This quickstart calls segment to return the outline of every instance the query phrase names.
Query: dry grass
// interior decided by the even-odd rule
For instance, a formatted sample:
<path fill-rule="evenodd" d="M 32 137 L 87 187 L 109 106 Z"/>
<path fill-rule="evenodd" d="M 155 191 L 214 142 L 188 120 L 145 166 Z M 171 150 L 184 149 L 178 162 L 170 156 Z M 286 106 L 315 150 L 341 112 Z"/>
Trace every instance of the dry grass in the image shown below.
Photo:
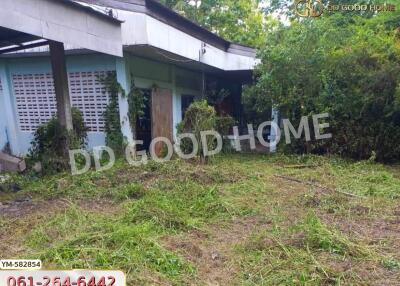
<path fill-rule="evenodd" d="M 0 258 L 34 257 L 43 259 L 46 268 L 98 268 L 123 269 L 128 275 L 128 285 L 396 285 L 400 279 L 400 169 L 367 162 L 354 162 L 333 158 L 302 156 L 225 155 L 217 158 L 209 165 L 198 165 L 192 162 L 173 161 L 162 165 L 152 163 L 142 168 L 133 168 L 120 161 L 112 170 L 102 173 L 91 172 L 83 176 L 73 177 L 66 174 L 43 178 L 25 177 L 12 178 L 23 188 L 22 192 L 0 194 L 0 201 L 10 203 L 0 208 Z M 13 201 L 30 195 L 34 200 L 17 205 Z"/>

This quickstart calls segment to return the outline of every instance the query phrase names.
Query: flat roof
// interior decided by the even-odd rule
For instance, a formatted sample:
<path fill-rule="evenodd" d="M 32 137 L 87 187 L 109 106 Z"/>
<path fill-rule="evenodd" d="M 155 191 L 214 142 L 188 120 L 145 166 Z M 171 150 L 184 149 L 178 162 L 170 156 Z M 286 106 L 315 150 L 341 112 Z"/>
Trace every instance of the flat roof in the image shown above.
<path fill-rule="evenodd" d="M 57 0 L 65 3 L 76 8 L 84 11 L 88 13 L 102 18 L 108 21 L 114 22 L 119 24 L 123 22 L 120 20 L 111 16 L 96 10 L 88 6 L 82 5 L 72 0 Z"/>
<path fill-rule="evenodd" d="M 231 42 L 217 35 L 196 23 L 188 19 L 157 1 L 158 0 L 76 0 L 78 1 L 101 6 L 123 10 L 128 11 L 144 13 L 194 37 L 225 51 L 236 54 L 254 57 L 256 56 L 256 49 L 244 45 Z"/>
<path fill-rule="evenodd" d="M 106 14 L 70 0 L 43 0 L 27 1 L 1 0 L 3 6 L 0 10 L 0 54 L 47 45 L 49 40 L 56 41 L 78 46 L 100 52 L 118 56 L 122 56 L 123 49 L 122 44 L 121 25 L 121 21 Z"/>

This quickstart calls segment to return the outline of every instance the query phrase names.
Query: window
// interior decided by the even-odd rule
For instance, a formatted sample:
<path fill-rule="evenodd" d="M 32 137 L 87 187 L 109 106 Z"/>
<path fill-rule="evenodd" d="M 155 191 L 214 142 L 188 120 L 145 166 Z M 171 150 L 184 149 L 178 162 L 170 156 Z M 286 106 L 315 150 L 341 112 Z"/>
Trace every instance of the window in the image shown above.
<path fill-rule="evenodd" d="M 56 101 L 52 75 L 51 73 L 38 73 L 34 74 L 16 74 L 12 75 L 13 86 L 17 109 L 20 130 L 25 131 L 34 132 L 39 126 L 48 122 L 56 113 Z M 88 71 L 86 72 L 71 72 L 68 74 L 69 78 L 69 88 L 71 100 L 71 104 L 81 110 L 86 125 L 91 132 L 104 132 L 104 123 L 103 114 L 108 104 L 109 99 L 105 88 L 101 83 L 98 78 L 106 75 L 107 71 Z"/>

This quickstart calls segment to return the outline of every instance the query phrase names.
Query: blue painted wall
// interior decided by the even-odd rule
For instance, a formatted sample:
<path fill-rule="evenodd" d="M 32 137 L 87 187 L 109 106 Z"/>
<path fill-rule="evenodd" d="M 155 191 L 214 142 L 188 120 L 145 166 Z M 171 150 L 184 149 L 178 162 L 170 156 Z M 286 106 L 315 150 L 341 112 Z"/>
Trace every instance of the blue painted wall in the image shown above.
<path fill-rule="evenodd" d="M 4 96 L 0 90 L 0 151 L 3 150 L 3 149 L 8 141 L 6 131 L 6 125 L 7 125 L 6 121 L 7 119 L 5 115 L 4 104 L 3 98 Z"/>
<path fill-rule="evenodd" d="M 12 108 L 10 108 L 10 103 L 12 99 L 9 89 L 10 83 L 7 65 L 4 64 L 4 61 L 0 61 L 0 78 L 2 86 L 2 90 L 0 100 L 1 109 L 0 107 L 1 119 L 2 122 L 0 131 L 1 143 L 0 147 L 3 149 L 6 143 L 10 143 L 12 146 L 12 151 L 18 155 L 18 146 L 15 127 L 15 115 Z"/>
<path fill-rule="evenodd" d="M 87 55 L 81 55 L 67 56 L 67 69 L 69 72 L 84 71 L 90 71 L 115 70 L 115 58 L 110 56 L 95 54 L 89 54 Z M 10 78 L 14 74 L 38 73 L 51 72 L 51 65 L 49 57 L 31 57 L 29 58 L 16 58 L 3 60 L 7 65 Z M 18 128 L 17 132 L 18 150 L 18 154 L 26 154 L 30 148 L 34 133 L 22 131 Z M 105 134 L 101 132 L 88 132 L 88 147 L 91 148 L 95 146 L 105 145 Z M 14 97 L 13 104 L 14 113 L 16 114 L 16 108 L 15 99 Z M 0 137 L 0 147 L 3 140 L 3 136 Z M 1 116 L 0 118 L 0 122 L 5 122 Z M 0 133 L 2 129 L 2 123 L 0 123 Z M 1 115 L 3 113 L 0 106 Z M 11 91 L 13 95 L 15 93 Z"/>
<path fill-rule="evenodd" d="M 181 94 L 200 96 L 201 74 L 192 72 L 167 64 L 130 55 L 124 55 L 127 62 L 127 78 L 134 77 L 136 86 L 143 88 L 150 88 L 156 85 L 163 88 L 167 88 L 173 90 L 173 111 L 174 131 L 176 131 L 176 124 L 182 120 L 181 107 Z M 98 54 L 89 54 L 87 55 L 73 55 L 67 56 L 67 68 L 69 72 L 105 70 L 117 70 L 117 59 L 110 56 Z M 43 56 L 38 57 L 28 57 L 8 59 L 1 59 L 7 66 L 9 79 L 14 74 L 40 73 L 51 72 L 51 67 L 50 58 Z M 18 127 L 17 133 L 18 149 L 18 154 L 26 154 L 30 147 L 33 136 L 33 132 L 20 131 Z M 90 149 L 95 146 L 105 145 L 105 134 L 101 132 L 89 132 L 88 137 L 89 141 L 88 146 Z M 3 117 L 2 106 L 0 106 L 0 149 L 6 139 L 4 131 L 4 126 L 6 121 Z M 13 103 L 13 111 L 16 115 L 15 97 Z M 19 122 L 16 116 L 15 122 Z M 11 91 L 12 95 L 15 92 Z"/>

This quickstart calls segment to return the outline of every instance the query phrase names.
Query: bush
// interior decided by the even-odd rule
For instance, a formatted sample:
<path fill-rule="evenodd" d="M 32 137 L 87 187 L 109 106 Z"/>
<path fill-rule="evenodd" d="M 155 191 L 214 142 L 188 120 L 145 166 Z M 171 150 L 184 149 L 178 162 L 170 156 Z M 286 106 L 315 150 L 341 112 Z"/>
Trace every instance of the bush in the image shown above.
<path fill-rule="evenodd" d="M 305 142 L 304 138 L 287 147 L 293 152 L 301 153 L 306 152 L 321 154 L 332 153 L 361 160 L 373 157 L 382 162 L 400 161 L 400 45 L 398 33 L 391 24 L 399 21 L 399 16 L 394 14 L 380 14 L 368 19 L 360 17 L 350 17 L 337 13 L 331 16 L 312 21 L 293 22 L 290 26 L 283 26 L 270 32 L 266 46 L 260 53 L 261 63 L 256 70 L 257 80 L 255 86 L 248 89 L 245 101 L 257 115 L 269 114 L 271 103 L 280 110 L 282 117 L 290 119 L 295 127 L 302 116 L 325 113 L 329 114 L 330 133 L 334 136 L 330 140 Z"/>
<path fill-rule="evenodd" d="M 42 165 L 42 171 L 45 173 L 53 173 L 62 171 L 69 168 L 69 163 L 68 158 L 65 157 L 63 145 L 67 139 L 70 149 L 74 149 L 85 148 L 87 141 L 87 129 L 85 126 L 82 113 L 76 108 L 71 109 L 74 130 L 69 132 L 61 126 L 57 118 L 53 117 L 48 123 L 39 127 L 34 134 L 34 138 L 31 144 L 28 157 L 28 163 L 32 164 L 40 161 Z"/>
<path fill-rule="evenodd" d="M 272 100 L 270 96 L 266 96 L 263 89 L 259 88 L 255 85 L 248 85 L 243 87 L 243 93 L 242 98 L 244 113 L 244 118 L 246 122 L 251 123 L 255 125 L 258 125 L 272 118 Z"/>
<path fill-rule="evenodd" d="M 185 114 L 184 120 L 177 126 L 178 134 L 186 133 L 190 133 L 194 134 L 196 139 L 199 144 L 199 147 L 197 155 L 201 158 L 203 162 L 207 160 L 204 156 L 203 147 L 201 143 L 201 131 L 215 130 L 217 118 L 215 109 L 211 106 L 208 105 L 207 101 L 203 100 L 201 101 L 196 101 L 190 105 Z M 181 143 L 181 148 L 184 153 L 191 153 L 193 149 L 192 143 L 190 139 L 185 138 Z M 207 144 L 210 150 L 215 147 L 215 140 L 209 136 Z"/>
<path fill-rule="evenodd" d="M 231 133 L 231 132 L 236 122 L 232 117 L 228 116 L 225 116 L 221 117 L 217 117 L 216 120 L 216 126 L 215 128 L 218 133 L 223 137 L 223 152 L 226 153 L 233 151 L 230 139 L 225 138 L 233 133 Z"/>

